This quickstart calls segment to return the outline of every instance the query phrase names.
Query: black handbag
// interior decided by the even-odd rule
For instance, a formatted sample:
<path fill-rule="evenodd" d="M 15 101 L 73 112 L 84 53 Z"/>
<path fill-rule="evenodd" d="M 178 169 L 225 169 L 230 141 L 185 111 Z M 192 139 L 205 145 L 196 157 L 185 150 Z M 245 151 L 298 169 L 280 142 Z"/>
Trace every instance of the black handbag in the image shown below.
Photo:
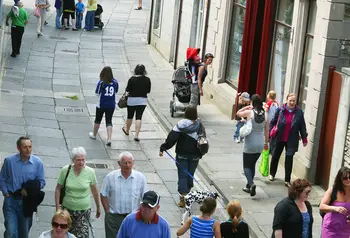
<path fill-rule="evenodd" d="M 60 194 L 60 198 L 59 203 L 61 206 L 65 195 L 65 191 L 66 181 L 70 171 L 71 167 L 71 165 L 69 165 L 67 172 L 67 173 L 64 180 L 63 187 L 61 189 Z"/>
<path fill-rule="evenodd" d="M 124 92 L 124 93 L 120 99 L 119 99 L 118 103 L 118 107 L 121 108 L 125 108 L 127 107 L 128 93 L 129 92 Z"/>

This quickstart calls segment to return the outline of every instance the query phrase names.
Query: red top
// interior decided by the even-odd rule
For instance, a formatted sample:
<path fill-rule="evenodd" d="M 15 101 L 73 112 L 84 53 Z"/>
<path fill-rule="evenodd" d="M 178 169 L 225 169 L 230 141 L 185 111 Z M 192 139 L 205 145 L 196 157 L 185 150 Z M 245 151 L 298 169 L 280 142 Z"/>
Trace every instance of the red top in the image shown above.
<path fill-rule="evenodd" d="M 282 142 L 288 142 L 289 135 L 291 130 L 292 122 L 295 112 L 295 110 L 294 110 L 291 112 L 290 113 L 286 107 L 286 111 L 285 109 L 284 114 L 286 121 L 286 122 L 282 138 Z"/>

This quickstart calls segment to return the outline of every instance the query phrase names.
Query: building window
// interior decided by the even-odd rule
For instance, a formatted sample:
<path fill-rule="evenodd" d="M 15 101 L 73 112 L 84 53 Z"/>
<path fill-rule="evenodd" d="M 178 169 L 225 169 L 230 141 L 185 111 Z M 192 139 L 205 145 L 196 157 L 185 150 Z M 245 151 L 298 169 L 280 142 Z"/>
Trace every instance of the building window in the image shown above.
<path fill-rule="evenodd" d="M 162 7 L 162 0 L 155 0 L 154 18 L 153 21 L 153 29 L 155 33 L 159 36 L 160 36 L 161 17 L 162 13 L 161 9 Z"/>
<path fill-rule="evenodd" d="M 279 0 L 278 2 L 275 23 L 274 42 L 272 54 L 272 64 L 270 72 L 269 90 L 275 90 L 277 95 L 277 100 L 281 105 L 283 102 L 282 98 L 284 94 L 284 89 L 287 72 L 287 68 L 289 49 L 291 41 L 292 31 L 293 10 L 294 6 L 294 0 Z"/>
<path fill-rule="evenodd" d="M 231 23 L 230 36 L 228 48 L 228 53 L 226 73 L 226 82 L 232 86 L 237 89 L 238 85 L 240 68 L 240 62 L 242 51 L 242 43 L 244 28 L 244 20 L 246 9 L 246 0 L 235 0 L 233 4 L 233 11 Z"/>
<path fill-rule="evenodd" d="M 204 10 L 204 0 L 199 0 L 197 23 L 196 36 L 196 40 L 195 47 L 201 48 L 202 34 L 203 28 Z"/>
<path fill-rule="evenodd" d="M 314 32 L 316 19 L 316 15 L 317 9 L 316 0 L 312 0 L 310 4 L 310 7 L 308 19 L 306 36 L 305 40 L 305 44 L 302 73 L 300 82 L 298 100 L 298 104 L 304 111 L 306 106 L 306 101 L 307 95 L 309 88 L 308 89 L 309 83 L 310 71 L 312 52 L 313 46 Z"/>

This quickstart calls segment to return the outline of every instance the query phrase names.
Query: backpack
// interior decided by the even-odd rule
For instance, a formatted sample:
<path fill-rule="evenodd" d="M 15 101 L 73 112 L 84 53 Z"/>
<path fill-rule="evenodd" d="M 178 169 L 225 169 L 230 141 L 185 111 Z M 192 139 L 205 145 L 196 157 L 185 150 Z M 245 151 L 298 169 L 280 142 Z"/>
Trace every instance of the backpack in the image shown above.
<path fill-rule="evenodd" d="M 206 134 L 205 129 L 202 123 L 200 123 L 199 131 L 198 132 L 197 147 L 199 150 L 202 156 L 208 153 L 209 148 L 209 144 L 207 138 L 206 139 Z"/>
<path fill-rule="evenodd" d="M 327 204 L 330 205 L 334 203 L 334 202 L 337 198 L 337 191 L 338 193 L 337 188 L 336 190 L 333 186 L 332 190 L 330 202 Z M 319 211 L 319 213 L 322 218 L 324 217 L 326 213 Z M 320 204 L 319 205 L 320 207 Z"/>

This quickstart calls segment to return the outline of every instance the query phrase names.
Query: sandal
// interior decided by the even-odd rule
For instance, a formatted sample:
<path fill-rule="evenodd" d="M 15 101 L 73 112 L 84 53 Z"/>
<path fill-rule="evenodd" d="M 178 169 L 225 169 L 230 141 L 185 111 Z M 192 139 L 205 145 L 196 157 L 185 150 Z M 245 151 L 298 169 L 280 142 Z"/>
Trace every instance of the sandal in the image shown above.
<path fill-rule="evenodd" d="M 133 10 L 142 10 L 142 7 L 138 7 Z"/>
<path fill-rule="evenodd" d="M 124 127 L 122 127 L 122 131 L 123 131 L 125 135 L 129 136 L 129 133 L 126 132 L 126 128 Z"/>

